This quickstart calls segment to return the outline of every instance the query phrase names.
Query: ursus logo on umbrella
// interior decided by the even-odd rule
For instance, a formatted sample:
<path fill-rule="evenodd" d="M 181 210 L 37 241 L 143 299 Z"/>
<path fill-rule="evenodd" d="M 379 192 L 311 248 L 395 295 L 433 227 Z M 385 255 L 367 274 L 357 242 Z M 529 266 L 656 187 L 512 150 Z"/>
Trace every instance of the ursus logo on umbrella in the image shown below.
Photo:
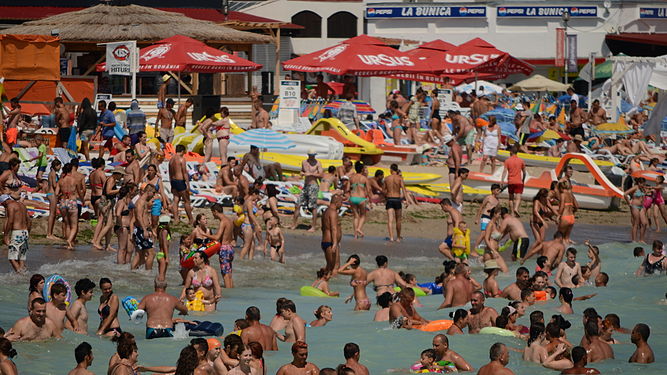
<path fill-rule="evenodd" d="M 341 53 L 346 49 L 348 45 L 346 44 L 340 44 L 324 52 L 315 59 L 317 59 L 321 62 L 328 60 L 330 60 L 334 58 Z"/>

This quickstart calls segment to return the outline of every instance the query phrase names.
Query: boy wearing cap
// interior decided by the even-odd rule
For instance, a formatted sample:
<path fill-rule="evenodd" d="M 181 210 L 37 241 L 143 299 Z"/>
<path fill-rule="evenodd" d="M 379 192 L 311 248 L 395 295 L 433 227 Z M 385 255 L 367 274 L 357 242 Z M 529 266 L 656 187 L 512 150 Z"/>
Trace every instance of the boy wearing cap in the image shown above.
<path fill-rule="evenodd" d="M 4 230 L 4 242 L 8 247 L 8 259 L 15 272 L 20 273 L 26 272 L 27 268 L 25 264 L 28 247 L 29 231 L 31 227 L 31 222 L 27 212 L 26 206 L 21 202 L 8 195 L 2 195 L 0 198 L 0 204 L 5 207 L 6 219 Z"/>

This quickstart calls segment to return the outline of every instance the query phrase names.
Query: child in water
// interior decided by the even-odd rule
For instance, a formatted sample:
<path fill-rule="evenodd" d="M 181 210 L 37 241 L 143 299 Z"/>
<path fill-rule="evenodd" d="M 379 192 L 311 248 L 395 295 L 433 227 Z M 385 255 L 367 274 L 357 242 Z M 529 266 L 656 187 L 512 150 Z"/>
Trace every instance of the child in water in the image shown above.
<path fill-rule="evenodd" d="M 278 225 L 278 221 L 276 217 L 271 217 L 267 222 L 267 230 L 265 244 L 265 254 L 267 249 L 271 249 L 270 250 L 271 261 L 278 261 L 284 264 L 285 262 L 285 241 L 283 233 Z"/>
<path fill-rule="evenodd" d="M 188 311 L 205 311 L 204 305 L 206 302 L 202 300 L 203 294 L 204 293 L 200 291 L 196 292 L 191 287 L 186 289 L 186 304 Z"/>
<path fill-rule="evenodd" d="M 453 255 L 462 261 L 467 260 L 470 255 L 470 232 L 465 221 L 461 221 L 458 227 L 453 228 L 452 247 L 452 251 Z"/>
<path fill-rule="evenodd" d="M 435 363 L 436 357 L 436 353 L 434 349 L 427 349 L 422 351 L 419 362 L 412 366 L 411 370 L 415 373 L 443 373 L 442 369 L 438 368 Z"/>

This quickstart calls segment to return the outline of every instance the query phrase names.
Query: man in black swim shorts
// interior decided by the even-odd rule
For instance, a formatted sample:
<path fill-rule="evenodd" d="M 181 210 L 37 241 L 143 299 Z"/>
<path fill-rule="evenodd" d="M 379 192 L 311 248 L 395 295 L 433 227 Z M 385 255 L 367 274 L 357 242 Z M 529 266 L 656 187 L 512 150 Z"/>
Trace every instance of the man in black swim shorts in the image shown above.
<path fill-rule="evenodd" d="M 329 206 L 322 216 L 322 233 L 321 246 L 325 255 L 326 269 L 332 272 L 340 267 L 340 243 L 342 236 L 341 226 L 339 221 L 338 212 L 342 205 L 343 198 L 338 193 L 332 196 Z"/>
<path fill-rule="evenodd" d="M 403 178 L 400 176 L 398 166 L 397 164 L 391 164 L 390 169 L 390 175 L 385 180 L 383 192 L 386 198 L 386 202 L 385 207 L 387 211 L 388 218 L 387 222 L 388 230 L 388 238 L 391 242 L 396 241 L 400 242 L 402 238 L 401 235 L 402 195 L 407 198 L 407 191 L 404 184 Z M 394 225 L 396 232 L 396 237 L 394 237 Z"/>

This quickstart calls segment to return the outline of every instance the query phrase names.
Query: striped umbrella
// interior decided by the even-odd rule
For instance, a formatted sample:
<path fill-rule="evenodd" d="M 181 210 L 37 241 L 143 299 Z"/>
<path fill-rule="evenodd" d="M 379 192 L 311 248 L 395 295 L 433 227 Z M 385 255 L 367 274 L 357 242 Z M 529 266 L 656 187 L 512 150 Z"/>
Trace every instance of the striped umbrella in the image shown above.
<path fill-rule="evenodd" d="M 369 103 L 361 100 L 352 100 L 352 102 L 355 106 L 358 114 L 373 114 L 377 112 L 371 107 Z M 342 100 L 335 100 L 328 103 L 324 108 L 327 109 L 337 110 L 345 102 Z"/>
<path fill-rule="evenodd" d="M 236 135 L 232 135 L 230 141 L 232 143 L 243 146 L 256 146 L 261 149 L 289 149 L 294 147 L 297 145 L 283 134 L 282 134 L 270 129 L 252 129 Z"/>

